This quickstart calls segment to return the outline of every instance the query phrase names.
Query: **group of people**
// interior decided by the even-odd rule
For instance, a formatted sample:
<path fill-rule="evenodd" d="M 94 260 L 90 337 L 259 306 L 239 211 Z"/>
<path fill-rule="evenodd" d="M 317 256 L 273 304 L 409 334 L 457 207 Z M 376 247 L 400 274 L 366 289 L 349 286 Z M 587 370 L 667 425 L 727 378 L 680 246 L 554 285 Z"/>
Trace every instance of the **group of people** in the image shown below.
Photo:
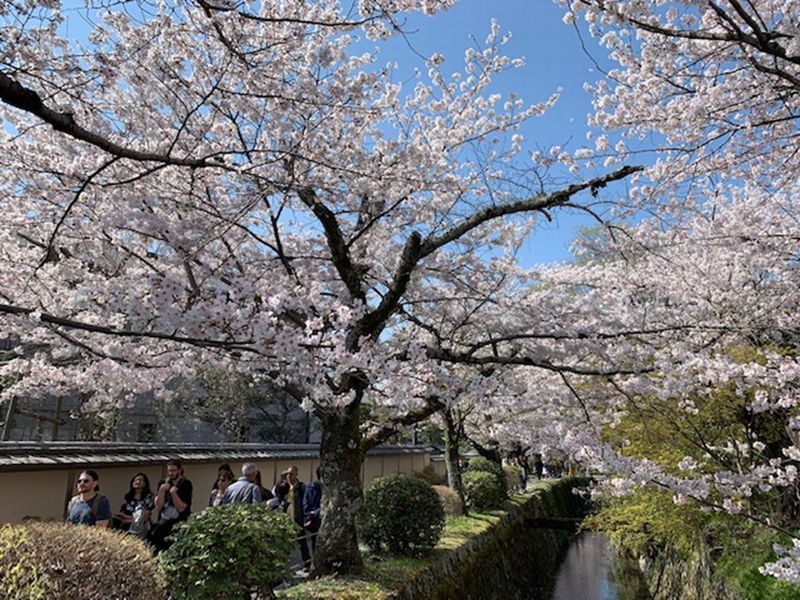
<path fill-rule="evenodd" d="M 546 477 L 553 478 L 559 478 L 565 475 L 571 477 L 575 475 L 577 465 L 567 458 L 560 458 L 557 456 L 551 456 L 546 459 L 541 453 L 534 453 L 529 457 L 524 450 L 510 456 L 508 460 L 509 464 L 517 466 L 520 470 L 520 479 L 519 486 L 521 490 L 525 490 L 531 473 L 531 461 L 533 468 L 533 472 L 536 478 L 540 480 Z"/>
<path fill-rule="evenodd" d="M 67 508 L 67 521 L 74 524 L 101 527 L 114 527 L 151 542 L 157 553 L 170 546 L 167 538 L 176 524 L 190 517 L 193 497 L 193 484 L 185 475 L 180 460 L 169 460 L 166 465 L 166 477 L 159 482 L 155 492 L 151 489 L 148 475 L 139 472 L 133 476 L 119 511 L 113 515 L 108 498 L 100 494 L 99 475 L 95 470 L 82 470 L 76 481 L 77 494 L 71 499 Z M 221 464 L 209 495 L 208 506 L 241 503 L 255 504 L 265 502 L 269 508 L 287 513 L 298 527 L 298 542 L 304 565 L 309 565 L 312 558 L 307 540 L 311 540 L 311 551 L 315 550 L 317 534 L 321 524 L 321 511 L 322 488 L 319 466 L 316 471 L 317 479 L 307 485 L 299 480 L 297 467 L 293 466 L 285 470 L 271 490 L 263 488 L 260 471 L 254 463 L 243 463 L 240 477 L 236 478 L 229 464 Z"/>

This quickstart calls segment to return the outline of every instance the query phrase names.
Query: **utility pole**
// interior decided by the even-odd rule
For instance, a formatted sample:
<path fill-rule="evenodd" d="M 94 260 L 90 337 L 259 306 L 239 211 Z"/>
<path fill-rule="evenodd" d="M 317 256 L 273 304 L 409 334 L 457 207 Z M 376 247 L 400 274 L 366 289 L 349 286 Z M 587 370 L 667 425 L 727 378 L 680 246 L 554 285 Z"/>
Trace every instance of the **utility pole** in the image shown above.
<path fill-rule="evenodd" d="M 16 399 L 12 397 L 8 402 L 8 404 L 2 426 L 2 431 L 0 431 L 0 441 L 8 441 L 10 435 L 13 416 L 15 411 Z"/>

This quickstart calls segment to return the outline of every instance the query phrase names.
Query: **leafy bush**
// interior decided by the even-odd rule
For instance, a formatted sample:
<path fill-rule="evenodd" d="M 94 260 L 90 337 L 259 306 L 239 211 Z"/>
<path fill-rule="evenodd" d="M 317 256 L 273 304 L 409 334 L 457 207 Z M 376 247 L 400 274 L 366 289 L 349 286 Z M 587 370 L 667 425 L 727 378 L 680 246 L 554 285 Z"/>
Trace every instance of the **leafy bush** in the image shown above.
<path fill-rule="evenodd" d="M 228 600 L 250 599 L 253 592 L 269 597 L 273 586 L 280 582 L 289 557 L 295 546 L 296 527 L 286 514 L 269 510 L 264 504 L 229 504 L 209 508 L 176 527 L 173 535 L 174 543 L 159 556 L 159 562 L 168 579 L 175 584 L 170 590 L 172 600 L 189 599 L 195 600 L 224 598 Z"/>
<path fill-rule="evenodd" d="M 441 536 L 445 522 L 444 508 L 438 495 L 430 485 L 418 478 L 402 475 L 394 475 L 375 479 L 366 491 L 364 505 L 359 515 L 359 522 L 362 538 L 369 547 L 378 553 L 384 549 L 393 554 L 412 555 L 423 553 L 433 548 Z"/>
<path fill-rule="evenodd" d="M 508 493 L 514 492 L 518 490 L 521 483 L 521 475 L 522 471 L 520 467 L 513 465 L 507 465 L 502 467 L 506 489 Z"/>
<path fill-rule="evenodd" d="M 435 486 L 443 484 L 445 478 L 436 471 L 433 465 L 429 464 L 421 471 L 413 472 L 412 475 L 425 481 L 430 485 Z"/>
<path fill-rule="evenodd" d="M 675 503 L 670 492 L 648 488 L 643 488 L 628 496 L 613 499 L 598 512 L 585 519 L 583 523 L 584 528 L 602 532 L 609 536 L 614 546 L 636 556 L 646 555 L 655 556 L 666 548 L 671 548 L 682 553 L 694 552 L 699 532 L 707 526 L 710 516 L 702 514 L 692 505 Z"/>
<path fill-rule="evenodd" d="M 505 497 L 505 485 L 504 481 L 500 480 L 495 474 L 481 471 L 472 471 L 464 474 L 462 480 L 464 485 L 466 500 L 470 507 L 477 510 L 482 510 L 499 506 Z"/>
<path fill-rule="evenodd" d="M 463 504 L 457 493 L 452 488 L 442 485 L 435 485 L 433 487 L 442 502 L 446 515 L 455 516 L 459 516 L 463 515 Z"/>
<path fill-rule="evenodd" d="M 492 474 L 497 478 L 499 487 L 501 491 L 501 498 L 507 498 L 506 478 L 502 466 L 497 463 L 480 456 L 470 459 L 467 468 L 467 472 L 483 472 Z"/>
<path fill-rule="evenodd" d="M 118 599 L 139 598 L 156 599 L 165 597 L 164 581 L 149 548 L 139 539 L 122 533 L 93 527 L 67 525 L 59 523 L 32 523 L 10 524 L 0 527 L 0 598 L 7 600 L 38 600 L 91 598 Z"/>

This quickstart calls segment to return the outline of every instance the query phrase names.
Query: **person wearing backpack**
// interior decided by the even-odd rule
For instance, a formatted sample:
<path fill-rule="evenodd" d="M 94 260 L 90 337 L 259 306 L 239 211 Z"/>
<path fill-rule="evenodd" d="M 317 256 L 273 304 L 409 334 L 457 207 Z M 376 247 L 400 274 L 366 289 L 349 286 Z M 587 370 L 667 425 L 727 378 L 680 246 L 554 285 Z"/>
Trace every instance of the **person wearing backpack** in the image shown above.
<path fill-rule="evenodd" d="M 99 493 L 99 476 L 94 470 L 85 470 L 79 474 L 76 485 L 78 494 L 71 499 L 68 505 L 66 521 L 76 525 L 86 525 L 107 528 L 112 515 L 109 499 Z"/>

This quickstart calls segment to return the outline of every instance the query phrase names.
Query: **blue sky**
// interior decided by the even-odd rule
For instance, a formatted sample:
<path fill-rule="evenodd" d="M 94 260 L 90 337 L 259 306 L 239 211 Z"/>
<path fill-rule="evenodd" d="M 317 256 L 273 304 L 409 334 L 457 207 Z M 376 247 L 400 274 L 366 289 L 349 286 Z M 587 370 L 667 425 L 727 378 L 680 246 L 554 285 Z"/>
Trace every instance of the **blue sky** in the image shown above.
<path fill-rule="evenodd" d="M 504 93 L 515 91 L 529 104 L 543 101 L 560 88 L 562 92 L 557 105 L 542 117 L 532 120 L 523 131 L 528 149 L 568 144 L 571 150 L 588 144 L 586 140 L 586 116 L 592 110 L 591 97 L 583 88 L 584 83 L 596 81 L 601 75 L 595 67 L 592 58 L 607 65 L 602 49 L 591 38 L 584 36 L 586 47 L 593 57 L 587 55 L 574 28 L 562 22 L 564 11 L 550 0 L 462 0 L 449 11 L 430 17 L 416 16 L 408 20 L 406 29 L 413 31 L 407 37 L 414 50 L 425 56 L 438 52 L 444 54 L 453 71 L 463 66 L 463 51 L 477 40 L 481 44 L 489 31 L 491 19 L 496 18 L 503 32 L 510 31 L 513 39 L 504 48 L 509 57 L 525 57 L 527 66 L 509 73 L 497 82 L 497 91 Z M 569 244 L 579 227 L 596 224 L 589 216 L 562 212 L 554 215 L 554 223 L 544 223 L 523 247 L 521 260 L 525 266 L 570 259 Z M 411 51 L 404 40 L 394 40 L 381 54 L 383 58 L 397 60 L 401 70 L 412 71 L 414 66 L 424 67 L 422 60 Z"/>
<path fill-rule="evenodd" d="M 583 50 L 576 31 L 562 22 L 564 10 L 549 0 L 462 0 L 450 10 L 429 18 L 417 13 L 407 18 L 405 29 L 409 32 L 405 40 L 398 38 L 381 47 L 379 62 L 398 61 L 400 75 L 411 76 L 415 67 L 426 69 L 422 56 L 429 56 L 435 52 L 443 53 L 451 70 L 459 70 L 463 65 L 463 53 L 467 47 L 482 43 L 489 31 L 492 18 L 497 19 L 503 32 L 510 31 L 513 37 L 504 50 L 512 57 L 525 57 L 527 66 L 508 73 L 498 81 L 495 90 L 501 93 L 516 92 L 528 103 L 542 102 L 560 88 L 561 96 L 555 107 L 544 116 L 530 121 L 522 132 L 526 140 L 526 149 L 547 148 L 553 145 L 566 145 L 570 151 L 586 144 L 586 116 L 591 110 L 591 97 L 582 89 L 586 81 L 594 82 L 599 76 L 590 57 Z M 525 266 L 571 259 L 568 245 L 580 226 L 595 224 L 588 216 L 562 212 L 554 214 L 553 223 L 544 222 L 524 246 L 520 258 Z M 84 38 L 89 31 L 84 17 L 83 0 L 64 0 L 67 18 L 65 29 L 71 36 Z M 602 62 L 603 52 L 591 38 L 586 38 L 586 44 L 594 59 Z"/>

